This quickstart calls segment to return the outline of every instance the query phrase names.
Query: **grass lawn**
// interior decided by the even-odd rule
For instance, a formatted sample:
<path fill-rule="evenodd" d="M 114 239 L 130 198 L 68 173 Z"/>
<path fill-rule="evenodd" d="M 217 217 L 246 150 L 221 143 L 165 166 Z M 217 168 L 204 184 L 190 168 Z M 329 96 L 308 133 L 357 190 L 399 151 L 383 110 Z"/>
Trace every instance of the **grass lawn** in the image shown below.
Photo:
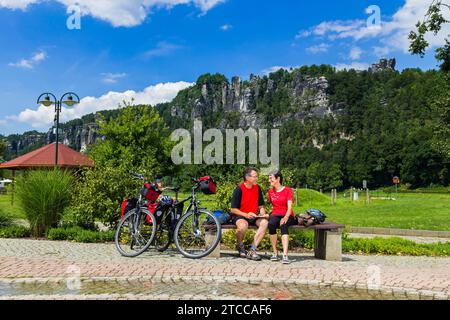
<path fill-rule="evenodd" d="M 0 210 L 5 213 L 9 214 L 15 218 L 20 219 L 25 219 L 25 216 L 23 212 L 19 206 L 16 198 L 14 202 L 14 205 L 11 204 L 11 193 L 4 195 L 0 195 Z"/>
<path fill-rule="evenodd" d="M 450 231 L 450 194 L 418 193 L 406 193 L 392 194 L 390 195 L 397 200 L 389 200 L 373 199 L 369 205 L 365 203 L 365 195 L 356 202 L 350 202 L 349 198 L 344 199 L 342 194 L 338 194 L 338 200 L 336 205 L 331 205 L 330 197 L 324 195 L 318 194 L 314 191 L 301 190 L 300 195 L 300 206 L 293 209 L 296 213 L 301 212 L 308 208 L 318 208 L 327 214 L 329 220 L 342 223 L 348 226 L 373 227 L 398 228 L 405 229 Z M 308 192 L 314 194 L 312 201 L 309 200 Z M 373 192 L 371 196 L 377 196 L 377 192 Z M 380 197 L 385 195 L 379 192 Z"/>

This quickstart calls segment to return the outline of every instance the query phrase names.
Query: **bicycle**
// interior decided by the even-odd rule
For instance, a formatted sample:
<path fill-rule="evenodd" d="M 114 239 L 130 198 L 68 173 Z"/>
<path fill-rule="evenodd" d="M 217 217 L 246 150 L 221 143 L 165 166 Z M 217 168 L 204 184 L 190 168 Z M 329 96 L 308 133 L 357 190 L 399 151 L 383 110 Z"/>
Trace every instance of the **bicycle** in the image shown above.
<path fill-rule="evenodd" d="M 148 192 L 148 188 L 145 181 L 144 186 L 141 188 L 138 200 L 135 208 L 126 213 L 119 223 L 115 235 L 115 244 L 117 249 L 121 254 L 122 256 L 131 257 L 135 257 L 146 251 L 150 246 L 154 240 L 156 232 L 156 220 L 153 214 L 149 210 L 149 206 L 147 200 L 144 200 Z M 133 175 L 136 179 L 145 180 L 144 175 L 133 173 Z"/>
<path fill-rule="evenodd" d="M 209 195 L 207 181 L 209 177 L 205 177 L 200 179 L 190 178 L 196 183 L 193 187 L 191 196 L 179 202 L 178 197 L 179 188 L 166 188 L 163 190 L 170 190 L 176 193 L 175 201 L 158 206 L 156 210 L 157 228 L 155 239 L 155 246 L 158 251 L 162 252 L 168 249 L 173 240 L 179 252 L 187 258 L 196 259 L 204 257 L 210 254 L 219 245 L 221 237 L 221 225 L 215 215 L 205 209 L 199 207 L 200 203 L 197 199 L 197 193 L 199 190 Z M 190 202 L 184 213 L 181 213 L 186 202 Z"/>

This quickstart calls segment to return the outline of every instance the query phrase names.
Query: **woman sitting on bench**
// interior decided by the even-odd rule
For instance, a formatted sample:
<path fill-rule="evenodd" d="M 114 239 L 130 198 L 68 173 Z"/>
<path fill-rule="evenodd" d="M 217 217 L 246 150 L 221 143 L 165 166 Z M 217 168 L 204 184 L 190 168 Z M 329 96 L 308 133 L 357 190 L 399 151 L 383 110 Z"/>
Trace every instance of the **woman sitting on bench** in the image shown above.
<path fill-rule="evenodd" d="M 269 226 L 268 224 L 270 238 L 273 250 L 273 254 L 271 258 L 272 261 L 278 261 L 277 239 L 277 228 L 280 227 L 282 235 L 283 256 L 282 263 L 287 264 L 291 262 L 288 257 L 288 249 L 289 239 L 288 230 L 289 226 L 296 225 L 297 223 L 294 213 L 292 209 L 293 203 L 293 190 L 290 188 L 282 185 L 283 179 L 281 172 L 277 170 L 269 173 L 268 177 L 271 188 L 268 193 L 268 202 L 273 204 L 273 208 L 269 218 Z"/>

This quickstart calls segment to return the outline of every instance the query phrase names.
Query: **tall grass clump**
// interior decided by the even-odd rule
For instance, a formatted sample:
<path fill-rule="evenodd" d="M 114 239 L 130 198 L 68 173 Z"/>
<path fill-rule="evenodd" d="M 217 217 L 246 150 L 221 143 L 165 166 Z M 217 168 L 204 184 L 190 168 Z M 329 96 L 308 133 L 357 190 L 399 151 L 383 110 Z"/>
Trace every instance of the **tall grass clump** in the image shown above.
<path fill-rule="evenodd" d="M 41 170 L 28 172 L 16 179 L 16 193 L 19 204 L 22 208 L 30 225 L 32 236 L 43 236 L 49 228 L 57 226 L 61 218 L 65 208 L 70 204 L 72 184 L 72 177 L 68 172 L 60 170 Z"/>
<path fill-rule="evenodd" d="M 8 227 L 12 225 L 13 225 L 14 220 L 12 216 L 11 215 L 6 213 L 1 207 L 0 210 L 0 228 L 3 227 Z"/>

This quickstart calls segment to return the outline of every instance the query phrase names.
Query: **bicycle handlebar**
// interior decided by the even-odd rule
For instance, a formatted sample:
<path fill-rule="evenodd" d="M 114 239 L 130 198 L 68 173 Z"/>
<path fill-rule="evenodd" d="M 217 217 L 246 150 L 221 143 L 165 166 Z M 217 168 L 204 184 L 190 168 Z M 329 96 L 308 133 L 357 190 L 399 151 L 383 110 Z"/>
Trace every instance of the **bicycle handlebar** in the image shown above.
<path fill-rule="evenodd" d="M 132 172 L 129 173 L 135 178 L 141 180 L 145 180 L 145 179 L 144 175 L 138 173 Z"/>

